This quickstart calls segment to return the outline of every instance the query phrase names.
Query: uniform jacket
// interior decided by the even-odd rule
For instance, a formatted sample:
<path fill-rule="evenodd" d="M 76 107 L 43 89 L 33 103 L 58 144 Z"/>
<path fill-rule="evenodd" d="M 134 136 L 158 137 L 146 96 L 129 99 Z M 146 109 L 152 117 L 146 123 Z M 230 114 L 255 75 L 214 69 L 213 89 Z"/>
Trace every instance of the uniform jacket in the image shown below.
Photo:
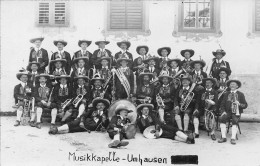
<path fill-rule="evenodd" d="M 221 103 L 220 109 L 221 111 L 221 115 L 223 112 L 230 113 L 231 115 L 232 111 L 231 109 L 232 99 L 232 95 L 230 91 L 225 94 L 224 95 L 223 99 Z M 243 93 L 239 91 L 238 91 L 234 94 L 237 95 L 237 99 L 240 103 L 239 110 L 240 114 L 243 113 L 243 109 L 246 109 L 248 105 L 246 101 L 245 97 Z"/>
<path fill-rule="evenodd" d="M 111 59 L 111 64 L 113 60 L 113 59 L 111 51 L 107 49 L 104 49 L 104 52 L 101 52 L 100 49 L 98 49 L 94 51 L 92 58 L 93 65 L 95 65 L 97 69 L 100 69 L 101 67 L 101 65 L 98 61 L 100 58 L 105 56 L 106 57 L 110 57 Z"/>
<path fill-rule="evenodd" d="M 99 110 L 93 110 L 95 109 L 89 111 L 89 112 L 82 115 L 82 120 L 84 124 L 85 128 L 86 128 L 92 131 L 97 130 L 95 131 L 100 131 L 101 128 L 104 127 L 102 128 L 107 128 L 107 127 L 109 123 L 107 112 L 107 110 L 103 110 L 103 112 L 99 112 L 95 117 L 93 113 L 93 112 Z M 106 119 L 104 122 L 102 120 L 103 116 L 107 118 Z"/>
<path fill-rule="evenodd" d="M 30 52 L 29 58 L 29 62 L 31 62 L 36 61 L 40 63 L 40 65 L 39 72 L 43 73 L 45 71 L 45 67 L 48 66 L 49 62 L 49 59 L 47 50 L 46 50 L 42 48 L 41 48 L 37 53 L 33 47 Z"/>
<path fill-rule="evenodd" d="M 225 67 L 231 70 L 230 67 L 229 62 L 222 60 L 221 63 L 217 63 L 216 59 L 214 57 L 214 62 L 212 63 L 211 72 L 213 78 L 217 78 L 220 76 L 217 76 L 216 71 L 221 67 Z"/>
<path fill-rule="evenodd" d="M 120 115 L 114 115 L 111 120 L 108 126 L 108 131 L 114 131 L 114 127 L 121 129 L 123 129 L 123 125 L 124 127 L 127 123 L 131 123 L 130 119 L 126 118 L 122 119 Z M 124 132 L 123 130 L 122 132 Z"/>
<path fill-rule="evenodd" d="M 215 105 L 212 106 L 208 109 L 213 110 L 217 109 L 216 108 L 216 106 L 218 102 L 218 95 L 217 91 L 216 91 L 213 89 L 210 90 L 212 91 L 207 91 L 205 88 L 202 92 L 202 93 L 199 94 L 196 100 L 196 104 L 195 108 L 199 110 L 200 111 L 206 109 L 204 108 L 208 106 L 207 105 L 205 101 L 205 99 L 209 99 L 215 102 Z"/>
<path fill-rule="evenodd" d="M 72 63 L 70 54 L 67 52 L 65 50 L 61 56 L 62 59 L 66 59 L 67 63 L 66 61 L 66 66 L 64 66 L 67 74 L 71 73 L 70 72 Z M 54 60 L 58 58 L 59 56 L 60 58 L 60 54 L 57 52 L 56 52 L 52 54 L 51 59 L 52 60 Z M 51 70 L 49 71 L 53 71 L 54 66 L 49 66 L 53 69 Z"/>
<path fill-rule="evenodd" d="M 14 88 L 14 93 L 15 103 L 19 102 L 17 101 L 20 100 L 27 99 L 27 100 L 31 99 L 33 93 L 34 93 L 33 91 L 34 89 L 32 85 L 33 84 L 27 83 L 28 84 L 24 87 L 23 88 L 21 84 L 16 85 Z M 25 89 L 27 89 L 29 93 L 28 92 L 27 94 Z M 30 90 L 31 92 L 31 93 L 29 92 Z"/>
<path fill-rule="evenodd" d="M 136 97 L 139 99 L 144 99 L 146 97 L 151 97 L 149 98 L 153 99 L 155 94 L 154 90 L 155 90 L 153 85 L 151 84 L 146 85 L 140 84 L 139 84 L 138 88 L 137 86 Z"/>
<path fill-rule="evenodd" d="M 92 58 L 93 56 L 91 52 L 87 51 L 86 51 L 84 55 L 82 55 L 82 51 L 80 50 L 78 50 L 78 51 L 74 53 L 72 60 L 72 62 L 75 58 L 86 57 L 90 60 L 88 62 L 90 63 L 86 64 L 85 63 L 85 67 L 88 69 L 92 67 L 93 63 Z M 73 69 L 77 67 L 73 66 Z"/>
<path fill-rule="evenodd" d="M 41 101 L 42 100 L 46 101 L 47 103 L 48 101 L 52 90 L 52 86 L 47 84 L 46 83 L 45 87 L 41 87 L 40 84 L 37 84 L 35 88 L 33 89 L 35 89 L 33 95 L 35 97 L 35 101 L 36 103 Z M 52 97 L 54 96 L 54 90 L 53 88 Z"/>
<path fill-rule="evenodd" d="M 72 89 L 67 83 L 67 87 L 62 89 L 60 86 L 60 84 L 56 84 L 53 91 L 53 102 L 59 105 L 60 107 L 60 104 L 66 101 L 66 99 L 71 99 L 72 97 Z"/>
<path fill-rule="evenodd" d="M 127 68 L 125 72 L 123 72 L 128 81 L 130 85 L 130 94 L 133 94 L 134 88 L 134 75 L 131 69 L 129 68 Z M 116 94 L 118 97 L 119 98 L 124 98 L 123 96 L 127 95 L 126 94 L 125 88 L 124 87 L 121 83 L 121 82 L 117 76 L 115 80 L 116 90 Z"/>

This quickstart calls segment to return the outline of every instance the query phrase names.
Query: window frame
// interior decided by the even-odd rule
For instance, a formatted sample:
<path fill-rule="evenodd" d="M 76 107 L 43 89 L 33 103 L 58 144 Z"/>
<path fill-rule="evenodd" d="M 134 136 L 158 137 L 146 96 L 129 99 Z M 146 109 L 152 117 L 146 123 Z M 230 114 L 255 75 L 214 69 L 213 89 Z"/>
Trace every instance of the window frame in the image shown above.
<path fill-rule="evenodd" d="M 250 10 L 249 19 L 249 23 L 248 21 L 249 28 L 248 28 L 249 30 L 247 34 L 248 39 L 249 38 L 260 37 L 260 30 L 258 31 L 256 31 L 256 21 L 255 23 L 256 15 L 256 4 L 255 6 L 256 0 L 250 0 L 252 1 L 248 1 L 250 2 L 250 6 L 249 9 L 252 9 L 252 13 Z"/>

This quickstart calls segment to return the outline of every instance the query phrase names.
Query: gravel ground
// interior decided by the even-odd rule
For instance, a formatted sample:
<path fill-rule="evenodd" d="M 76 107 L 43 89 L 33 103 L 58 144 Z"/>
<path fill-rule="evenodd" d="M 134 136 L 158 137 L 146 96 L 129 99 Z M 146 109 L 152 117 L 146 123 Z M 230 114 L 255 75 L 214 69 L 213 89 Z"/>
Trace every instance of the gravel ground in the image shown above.
<path fill-rule="evenodd" d="M 196 144 L 191 145 L 167 139 L 150 140 L 145 138 L 138 132 L 135 139 L 129 140 L 129 144 L 126 148 L 118 149 L 109 149 L 107 146 L 110 141 L 107 133 L 98 133 L 94 132 L 90 133 L 74 133 L 59 135 L 48 135 L 49 124 L 44 124 L 41 130 L 27 126 L 14 127 L 13 124 L 15 120 L 15 117 L 1 117 L 1 165 L 6 166 L 15 165 L 26 166 L 35 165 L 51 166 L 74 165 L 140 165 L 171 165 L 171 155 L 198 155 L 198 165 L 247 166 L 260 166 L 260 143 L 259 139 L 260 135 L 260 123 L 241 123 L 240 126 L 242 131 L 236 146 L 229 144 L 230 136 L 228 133 L 228 142 L 221 144 L 217 143 L 217 141 L 213 141 L 208 137 L 206 132 L 201 131 L 199 139 L 196 139 Z M 165 158 L 166 163 L 152 163 L 144 162 L 145 158 L 153 158 L 156 157 L 158 162 L 160 158 Z M 130 160 L 132 154 L 136 157 L 140 155 L 142 162 L 139 160 L 135 162 L 128 162 L 127 157 L 128 155 Z M 93 154 L 96 155 L 96 161 L 86 161 L 88 156 Z M 81 156 L 84 161 L 73 161 L 74 152 L 76 157 Z M 109 156 L 109 152 L 112 159 L 114 153 L 114 161 L 98 161 L 101 160 L 106 160 Z M 220 132 L 217 132 L 217 138 L 220 138 Z"/>

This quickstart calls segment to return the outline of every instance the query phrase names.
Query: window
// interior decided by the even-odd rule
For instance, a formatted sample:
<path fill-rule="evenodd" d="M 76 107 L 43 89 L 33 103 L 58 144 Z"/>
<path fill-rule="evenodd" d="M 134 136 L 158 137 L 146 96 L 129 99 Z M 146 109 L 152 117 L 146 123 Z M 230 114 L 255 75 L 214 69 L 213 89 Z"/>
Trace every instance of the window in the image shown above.
<path fill-rule="evenodd" d="M 255 27 L 255 32 L 260 32 L 260 0 L 255 0 L 255 22 L 254 29 Z"/>
<path fill-rule="evenodd" d="M 38 3 L 38 12 L 37 25 L 40 26 L 58 26 L 56 27 L 63 26 L 69 26 L 69 17 L 68 19 L 69 14 L 68 5 L 68 1 L 64 1 L 50 2 L 43 1 Z"/>

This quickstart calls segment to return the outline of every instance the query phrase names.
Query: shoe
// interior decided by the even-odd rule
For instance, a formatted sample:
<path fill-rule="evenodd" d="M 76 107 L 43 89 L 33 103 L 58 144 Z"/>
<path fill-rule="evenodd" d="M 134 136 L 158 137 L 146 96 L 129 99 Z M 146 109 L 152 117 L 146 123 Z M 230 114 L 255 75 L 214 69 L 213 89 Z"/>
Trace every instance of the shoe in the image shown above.
<path fill-rule="evenodd" d="M 16 127 L 20 125 L 20 121 L 16 120 L 14 126 Z"/>
<path fill-rule="evenodd" d="M 235 139 L 231 139 L 230 141 L 232 145 L 235 145 L 236 144 L 236 140 Z"/>
<path fill-rule="evenodd" d="M 55 127 L 55 124 L 51 123 L 50 129 Z"/>
<path fill-rule="evenodd" d="M 126 141 L 120 141 L 120 144 L 119 142 L 118 147 L 122 146 L 126 146 L 130 143 Z"/>
<path fill-rule="evenodd" d="M 41 123 L 39 122 L 38 121 L 35 125 L 36 128 L 41 129 Z"/>
<path fill-rule="evenodd" d="M 215 134 L 212 134 L 211 137 L 211 139 L 215 141 L 216 139 Z"/>
<path fill-rule="evenodd" d="M 222 139 L 218 140 L 218 143 L 222 143 L 227 141 L 227 139 L 225 138 L 220 138 Z"/>
<path fill-rule="evenodd" d="M 188 136 L 186 142 L 188 144 L 195 144 L 195 140 L 193 134 L 188 134 Z"/>
<path fill-rule="evenodd" d="M 54 135 L 58 133 L 58 128 L 54 126 L 55 127 L 50 128 L 49 133 L 49 134 L 53 134 Z"/>
<path fill-rule="evenodd" d="M 195 132 L 195 138 L 199 138 L 199 134 L 196 134 Z"/>
<path fill-rule="evenodd" d="M 28 122 L 31 127 L 35 127 L 36 126 L 34 122 L 32 121 L 30 121 Z"/>
<path fill-rule="evenodd" d="M 120 141 L 118 140 L 116 140 L 114 141 L 107 146 L 110 148 L 117 148 L 120 143 Z"/>

